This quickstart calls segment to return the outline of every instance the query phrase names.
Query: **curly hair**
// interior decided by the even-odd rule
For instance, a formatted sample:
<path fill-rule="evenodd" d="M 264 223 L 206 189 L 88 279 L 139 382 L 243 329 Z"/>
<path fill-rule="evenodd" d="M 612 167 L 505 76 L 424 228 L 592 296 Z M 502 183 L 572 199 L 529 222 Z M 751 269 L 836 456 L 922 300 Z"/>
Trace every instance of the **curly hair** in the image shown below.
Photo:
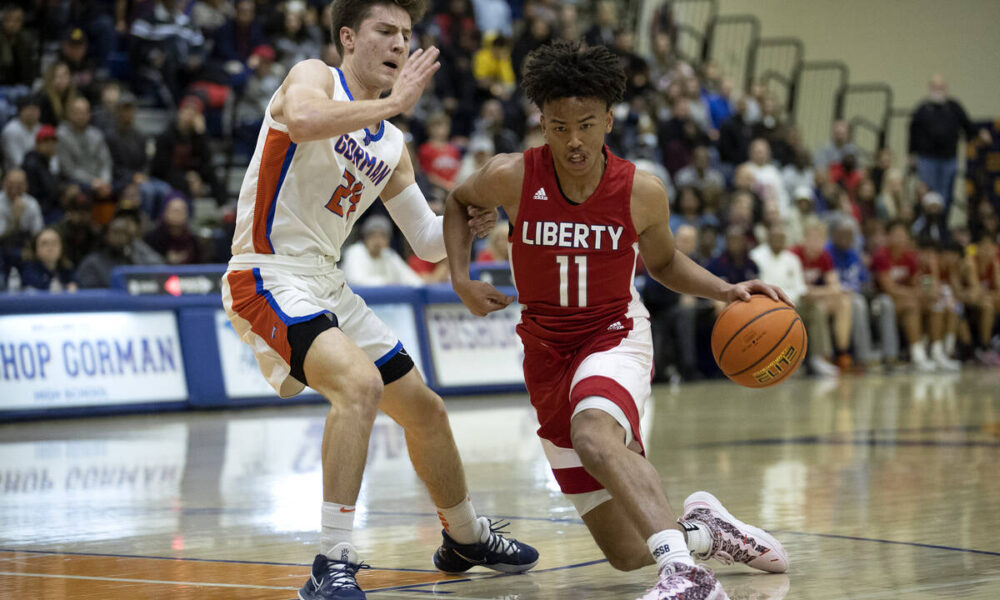
<path fill-rule="evenodd" d="M 596 98 L 603 100 L 608 108 L 623 100 L 626 83 L 626 75 L 617 56 L 605 46 L 584 47 L 577 41 L 558 41 L 540 47 L 530 53 L 526 59 L 522 80 L 522 86 L 528 98 L 540 108 L 550 101 L 571 97 Z"/>
<path fill-rule="evenodd" d="M 428 8 L 428 0 L 334 0 L 331 4 L 331 35 L 339 54 L 343 57 L 343 48 L 340 38 L 340 29 L 345 26 L 356 31 L 360 25 L 370 14 L 372 8 L 378 5 L 395 5 L 406 11 L 410 16 L 411 24 L 415 24 L 422 19 Z"/>

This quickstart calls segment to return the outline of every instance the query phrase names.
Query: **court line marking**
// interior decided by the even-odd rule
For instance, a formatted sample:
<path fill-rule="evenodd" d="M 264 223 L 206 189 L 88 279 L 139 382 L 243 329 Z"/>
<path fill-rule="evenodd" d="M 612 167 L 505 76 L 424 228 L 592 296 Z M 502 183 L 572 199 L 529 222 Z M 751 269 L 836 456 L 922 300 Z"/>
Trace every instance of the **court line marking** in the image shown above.
<path fill-rule="evenodd" d="M 199 582 L 168 580 L 160 580 L 93 576 L 35 573 L 0 571 L 0 576 L 9 576 L 30 577 L 62 579 L 84 580 L 154 584 L 183 585 L 205 587 L 216 587 L 250 589 L 287 590 L 298 590 L 298 587 L 274 586 L 268 586 L 245 584 Z"/>

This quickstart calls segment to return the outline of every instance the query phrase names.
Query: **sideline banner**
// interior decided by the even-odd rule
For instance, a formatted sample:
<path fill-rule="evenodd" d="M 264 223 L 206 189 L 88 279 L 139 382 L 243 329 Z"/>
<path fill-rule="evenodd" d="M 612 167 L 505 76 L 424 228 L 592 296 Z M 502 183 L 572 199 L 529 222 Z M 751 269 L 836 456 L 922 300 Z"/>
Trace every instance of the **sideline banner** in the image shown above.
<path fill-rule="evenodd" d="M 437 382 L 442 387 L 450 387 L 484 385 L 523 385 L 524 380 L 522 368 L 523 348 L 515 330 L 520 318 L 520 304 L 513 304 L 501 311 L 496 311 L 482 318 L 472 315 L 462 303 L 428 304 L 426 311 L 429 343 Z"/>
<path fill-rule="evenodd" d="M 143 403 L 187 400 L 187 388 L 176 318 L 172 311 L 151 312 L 104 312 L 14 315 L 0 317 L 0 411 Z"/>

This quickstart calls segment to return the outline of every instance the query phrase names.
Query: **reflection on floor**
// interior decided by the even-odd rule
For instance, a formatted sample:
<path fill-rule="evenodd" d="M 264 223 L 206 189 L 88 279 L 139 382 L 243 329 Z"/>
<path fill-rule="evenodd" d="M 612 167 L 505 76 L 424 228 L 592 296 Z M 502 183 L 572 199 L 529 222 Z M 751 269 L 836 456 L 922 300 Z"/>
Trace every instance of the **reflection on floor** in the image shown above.
<path fill-rule="evenodd" d="M 731 599 L 1000 598 L 1000 372 L 979 370 L 952 376 L 875 376 L 831 382 L 796 379 L 771 390 L 751 391 L 723 381 L 658 389 L 645 420 L 647 450 L 675 504 L 696 488 L 712 490 L 738 516 L 778 532 L 793 560 L 789 575 L 762 575 L 737 567 L 718 568 Z M 0 425 L 0 598 L 108 598 L 290 599 L 303 581 L 316 546 L 320 496 L 321 405 L 235 412 L 196 413 Z M 577 515 L 559 493 L 535 437 L 535 418 L 523 395 L 449 400 L 452 420 L 478 510 L 512 520 L 511 533 L 538 546 L 543 557 L 536 571 L 520 577 L 474 571 L 462 578 L 434 572 L 429 559 L 441 536 L 432 506 L 408 462 L 402 431 L 386 418 L 376 422 L 357 519 L 357 541 L 364 558 L 375 566 L 360 577 L 372 598 L 531 599 L 633 599 L 656 578 L 653 568 L 619 574 L 604 562 Z"/>

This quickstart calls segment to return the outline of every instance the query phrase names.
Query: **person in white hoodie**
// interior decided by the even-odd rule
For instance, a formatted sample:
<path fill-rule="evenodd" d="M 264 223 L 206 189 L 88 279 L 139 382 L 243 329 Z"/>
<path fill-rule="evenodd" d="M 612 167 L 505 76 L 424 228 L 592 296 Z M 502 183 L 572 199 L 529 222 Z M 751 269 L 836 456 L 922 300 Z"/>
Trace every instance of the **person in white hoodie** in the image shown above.
<path fill-rule="evenodd" d="M 389 245 L 392 229 L 389 219 L 380 215 L 373 215 L 364 222 L 360 229 L 361 239 L 346 248 L 340 265 L 348 284 L 355 287 L 394 285 L 421 285 L 423 281 Z"/>

